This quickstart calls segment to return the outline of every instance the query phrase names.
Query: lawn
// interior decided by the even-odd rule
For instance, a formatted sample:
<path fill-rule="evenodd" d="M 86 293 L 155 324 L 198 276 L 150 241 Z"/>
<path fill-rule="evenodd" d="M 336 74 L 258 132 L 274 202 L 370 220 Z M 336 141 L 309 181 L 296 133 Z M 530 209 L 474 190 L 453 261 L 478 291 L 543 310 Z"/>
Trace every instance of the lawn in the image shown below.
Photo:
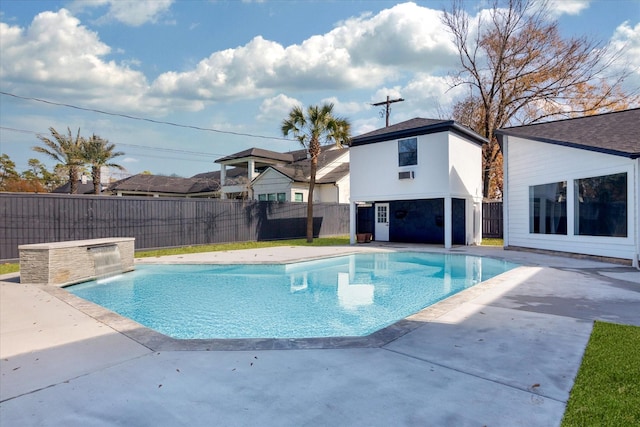
<path fill-rule="evenodd" d="M 481 242 L 482 247 L 483 246 L 497 246 L 501 247 L 504 246 L 504 240 L 500 238 L 483 238 Z"/>
<path fill-rule="evenodd" d="M 151 257 L 197 253 L 205 252 L 224 251 L 261 248 L 284 246 L 326 246 L 349 245 L 349 236 L 336 236 L 338 237 L 315 238 L 312 243 L 307 243 L 305 239 L 280 240 L 272 241 L 246 242 L 217 244 L 181 247 L 155 250 L 141 251 L 135 253 L 135 258 Z"/>
<path fill-rule="evenodd" d="M 19 270 L 19 263 L 1 263 L 0 266 L 0 275 L 10 273 L 18 272 Z"/>
<path fill-rule="evenodd" d="M 229 243 L 180 247 L 166 249 L 139 251 L 134 254 L 136 258 L 163 256 L 166 255 L 175 255 L 206 252 L 248 249 L 262 248 L 280 246 L 324 246 L 347 245 L 350 243 L 349 236 L 335 236 L 337 237 L 315 238 L 312 243 L 307 243 L 305 239 L 300 239 L 269 241 L 251 242 Z M 5 274 L 19 271 L 19 263 L 5 263 L 0 265 L 0 274 Z M 503 239 L 482 239 L 482 245 L 487 246 L 503 246 Z"/>
<path fill-rule="evenodd" d="M 640 327 L 600 322 L 596 322 L 572 391 L 562 423 L 562 427 L 587 426 L 640 426 Z"/>
<path fill-rule="evenodd" d="M 281 246 L 324 246 L 349 245 L 349 236 L 334 236 L 336 237 L 315 238 L 312 243 L 307 243 L 305 239 L 299 239 L 270 241 L 229 243 L 180 247 L 166 249 L 139 251 L 134 254 L 136 258 L 163 256 L 166 255 L 175 255 L 206 252 L 261 248 Z M 5 274 L 19 271 L 19 263 L 5 263 L 0 265 L 0 274 Z"/>

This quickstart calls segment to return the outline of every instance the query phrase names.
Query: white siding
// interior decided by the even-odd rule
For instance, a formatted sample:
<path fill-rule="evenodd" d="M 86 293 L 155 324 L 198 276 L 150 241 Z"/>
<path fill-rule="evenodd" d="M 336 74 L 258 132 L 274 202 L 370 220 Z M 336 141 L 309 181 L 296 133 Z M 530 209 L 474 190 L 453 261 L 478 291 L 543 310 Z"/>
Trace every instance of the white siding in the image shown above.
<path fill-rule="evenodd" d="M 637 162 L 628 158 L 550 144 L 519 138 L 505 136 L 505 246 L 515 246 L 627 259 L 634 257 L 638 227 L 636 214 L 638 179 L 636 169 Z M 578 179 L 620 173 L 627 172 L 627 196 L 628 214 L 627 237 L 574 236 L 574 191 L 573 180 Z M 550 235 L 529 233 L 529 186 L 552 183 L 567 181 L 567 235 Z"/>
<path fill-rule="evenodd" d="M 253 198 L 257 200 L 259 194 L 280 193 L 286 193 L 288 197 L 290 197 L 291 180 L 282 174 L 272 169 L 268 169 L 252 182 Z M 287 201 L 292 201 L 288 198 Z"/>

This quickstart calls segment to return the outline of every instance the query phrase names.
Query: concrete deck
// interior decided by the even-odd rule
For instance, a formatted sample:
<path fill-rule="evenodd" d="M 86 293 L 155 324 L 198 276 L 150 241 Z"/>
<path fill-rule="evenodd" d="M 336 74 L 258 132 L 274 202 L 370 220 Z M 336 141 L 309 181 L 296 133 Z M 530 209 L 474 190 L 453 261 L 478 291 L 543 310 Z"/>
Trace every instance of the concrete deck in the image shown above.
<path fill-rule="evenodd" d="M 284 346 L 282 342 L 233 343 L 226 352 L 217 342 L 201 343 L 167 339 L 127 320 L 74 297 L 62 289 L 21 284 L 13 274 L 0 278 L 0 426 L 214 426 L 558 426 L 595 319 L 640 326 L 640 272 L 628 266 L 485 247 L 443 249 L 420 246 L 366 244 L 346 247 L 316 248 L 278 248 L 143 259 L 136 262 L 285 262 L 360 251 L 417 250 L 477 254 L 510 260 L 524 265 L 416 314 L 375 339 L 335 342 L 331 340 L 295 343 L 284 350 L 265 350 Z"/>

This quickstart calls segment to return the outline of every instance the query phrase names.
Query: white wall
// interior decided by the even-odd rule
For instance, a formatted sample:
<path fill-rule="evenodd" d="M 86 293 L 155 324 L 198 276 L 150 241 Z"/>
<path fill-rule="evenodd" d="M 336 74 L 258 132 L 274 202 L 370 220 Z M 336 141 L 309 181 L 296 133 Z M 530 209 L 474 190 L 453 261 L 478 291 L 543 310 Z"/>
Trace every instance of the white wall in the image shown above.
<path fill-rule="evenodd" d="M 482 202 L 482 150 L 481 146 L 462 138 L 452 132 L 449 136 L 449 152 L 448 156 L 450 165 L 449 174 L 449 191 L 454 197 L 471 196 L 477 200 Z"/>
<path fill-rule="evenodd" d="M 289 197 L 291 194 L 290 189 L 292 180 L 273 169 L 268 169 L 252 182 L 253 198 L 257 200 L 259 194 L 278 193 L 286 193 Z M 291 201 L 290 197 L 287 201 Z"/>
<path fill-rule="evenodd" d="M 369 201 L 402 200 L 444 197 L 448 194 L 449 184 L 449 156 L 447 140 L 447 132 L 417 136 L 418 165 L 398 167 L 398 141 L 394 140 L 352 147 L 350 157 L 351 193 L 350 200 L 355 201 Z M 415 179 L 400 180 L 397 174 L 402 171 L 415 171 Z"/>
<path fill-rule="evenodd" d="M 624 157 L 599 153 L 512 137 L 504 136 L 505 198 L 505 246 L 515 246 L 627 259 L 632 259 L 636 250 L 636 242 L 638 238 L 637 210 L 638 198 L 638 162 Z M 578 179 L 620 173 L 627 172 L 627 196 L 628 212 L 627 237 L 579 236 L 574 235 L 574 193 L 573 180 Z M 529 233 L 529 186 L 567 181 L 567 235 L 550 235 Z"/>

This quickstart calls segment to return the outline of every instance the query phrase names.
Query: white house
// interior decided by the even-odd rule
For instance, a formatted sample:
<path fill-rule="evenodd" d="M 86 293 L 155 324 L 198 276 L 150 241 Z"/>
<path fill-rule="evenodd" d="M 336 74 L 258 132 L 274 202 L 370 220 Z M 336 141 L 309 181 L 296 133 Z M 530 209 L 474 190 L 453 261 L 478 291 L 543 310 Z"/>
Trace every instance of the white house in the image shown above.
<path fill-rule="evenodd" d="M 392 241 L 443 244 L 447 249 L 454 245 L 479 244 L 481 239 L 482 188 L 481 157 L 481 147 L 486 140 L 469 129 L 453 121 L 416 118 L 354 137 L 350 143 L 351 217 L 351 242 L 355 243 L 355 234 L 372 233 L 376 241 Z"/>
<path fill-rule="evenodd" d="M 624 111 L 511 128 L 502 129 L 496 132 L 503 151 L 504 181 L 503 197 L 504 207 L 504 247 L 519 247 L 624 259 L 638 266 L 640 234 L 640 108 Z"/>
<path fill-rule="evenodd" d="M 276 201 L 307 202 L 310 177 L 310 159 L 307 159 L 307 150 L 299 150 L 286 153 L 280 153 L 262 149 L 254 148 L 216 160 L 221 166 L 220 177 L 222 198 L 244 197 L 262 201 Z M 316 174 L 316 185 L 314 189 L 314 202 L 339 203 L 349 203 L 349 149 L 328 145 L 323 147 L 318 159 L 318 166 Z M 233 167 L 233 171 L 245 170 L 244 175 L 236 173 L 233 179 L 228 178 L 228 167 Z"/>

